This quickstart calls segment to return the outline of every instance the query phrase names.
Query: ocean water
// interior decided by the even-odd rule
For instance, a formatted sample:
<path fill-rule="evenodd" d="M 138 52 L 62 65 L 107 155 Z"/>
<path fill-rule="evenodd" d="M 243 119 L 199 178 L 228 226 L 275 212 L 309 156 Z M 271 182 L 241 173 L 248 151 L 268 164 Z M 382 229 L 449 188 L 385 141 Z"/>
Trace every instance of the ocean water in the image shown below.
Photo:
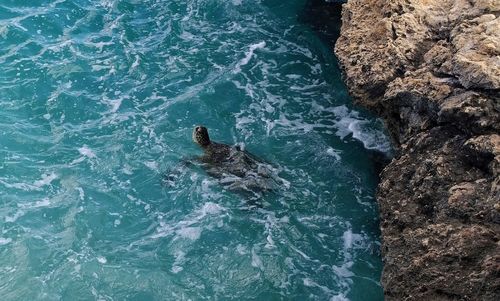
<path fill-rule="evenodd" d="M 391 148 L 379 121 L 351 105 L 332 52 L 332 46 L 322 42 L 308 26 L 297 21 L 306 1 L 247 0 L 1 0 L 0 11 L 0 300 L 382 300 L 377 209 L 374 197 L 377 182 L 376 171 L 370 155 L 373 149 L 387 154 Z M 202 154 L 190 138 L 194 125 L 205 124 L 213 140 L 238 145 L 272 165 L 280 184 L 274 192 L 263 194 L 254 207 L 245 196 L 228 190 L 198 166 L 184 168 L 174 181 L 165 184 L 165 174 L 176 169 L 184 158 Z"/>

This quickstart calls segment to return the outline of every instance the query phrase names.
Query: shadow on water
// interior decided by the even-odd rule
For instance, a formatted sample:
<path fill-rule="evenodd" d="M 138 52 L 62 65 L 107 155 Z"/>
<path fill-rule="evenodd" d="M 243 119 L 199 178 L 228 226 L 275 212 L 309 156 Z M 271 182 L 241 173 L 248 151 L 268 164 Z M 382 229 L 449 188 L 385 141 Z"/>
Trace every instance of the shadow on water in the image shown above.
<path fill-rule="evenodd" d="M 380 175 L 384 168 L 391 162 L 392 158 L 391 156 L 386 153 L 381 152 L 376 150 L 368 150 L 368 155 L 373 164 L 374 171 L 377 178 L 378 182 L 380 181 Z"/>
<path fill-rule="evenodd" d="M 315 31 L 324 42 L 333 45 L 339 37 L 342 23 L 341 18 L 342 4 L 348 1 L 338 0 L 327 1 L 325 0 L 308 0 L 302 12 L 299 16 L 298 21 L 308 25 Z"/>

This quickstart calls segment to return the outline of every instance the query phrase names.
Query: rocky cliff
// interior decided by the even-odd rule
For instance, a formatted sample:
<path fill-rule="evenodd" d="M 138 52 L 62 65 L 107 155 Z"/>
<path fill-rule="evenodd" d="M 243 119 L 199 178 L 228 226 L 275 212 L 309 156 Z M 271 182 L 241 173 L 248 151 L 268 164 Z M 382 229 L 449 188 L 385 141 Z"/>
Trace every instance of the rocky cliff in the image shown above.
<path fill-rule="evenodd" d="M 500 0 L 350 0 L 342 9 L 342 30 L 335 49 L 343 70 L 344 78 L 353 97 L 357 103 L 371 109 L 384 118 L 397 150 L 397 155 L 382 173 L 377 197 L 380 207 L 384 268 L 382 280 L 387 300 L 500 300 Z"/>

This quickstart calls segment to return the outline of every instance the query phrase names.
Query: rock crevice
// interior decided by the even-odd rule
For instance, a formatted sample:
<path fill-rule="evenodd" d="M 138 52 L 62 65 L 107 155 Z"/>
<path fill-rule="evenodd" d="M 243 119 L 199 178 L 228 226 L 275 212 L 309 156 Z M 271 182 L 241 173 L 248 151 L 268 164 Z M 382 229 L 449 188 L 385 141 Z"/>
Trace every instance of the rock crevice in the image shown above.
<path fill-rule="evenodd" d="M 398 154 L 382 173 L 377 198 L 380 204 L 384 267 L 382 282 L 388 300 L 500 300 L 500 17 L 500 0 L 351 0 L 343 6 L 341 35 L 337 41 L 335 50 L 341 64 L 344 79 L 355 102 L 372 110 L 384 118 Z"/>

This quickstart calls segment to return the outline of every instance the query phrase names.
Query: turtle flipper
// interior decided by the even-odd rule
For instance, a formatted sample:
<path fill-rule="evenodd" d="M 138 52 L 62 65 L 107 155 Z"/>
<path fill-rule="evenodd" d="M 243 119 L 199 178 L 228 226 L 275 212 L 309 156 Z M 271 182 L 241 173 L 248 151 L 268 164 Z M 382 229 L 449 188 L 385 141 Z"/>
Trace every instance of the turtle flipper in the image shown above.
<path fill-rule="evenodd" d="M 182 158 L 180 162 L 175 166 L 172 168 L 168 169 L 163 173 L 162 178 L 162 182 L 165 186 L 172 187 L 173 187 L 182 175 L 186 173 L 189 168 L 192 168 L 197 160 L 197 157 L 185 157 L 187 158 Z"/>

